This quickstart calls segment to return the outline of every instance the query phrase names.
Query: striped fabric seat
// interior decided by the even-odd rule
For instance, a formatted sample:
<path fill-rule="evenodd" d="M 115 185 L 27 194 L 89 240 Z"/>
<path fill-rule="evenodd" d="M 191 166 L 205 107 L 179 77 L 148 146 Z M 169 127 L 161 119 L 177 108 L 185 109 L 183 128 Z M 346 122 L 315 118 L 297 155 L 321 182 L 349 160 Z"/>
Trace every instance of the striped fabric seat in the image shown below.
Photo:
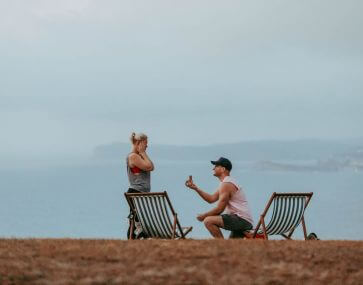
<path fill-rule="evenodd" d="M 192 229 L 192 227 L 181 227 L 177 215 L 172 206 L 166 191 L 164 192 L 142 193 L 125 193 L 126 199 L 131 209 L 133 216 L 131 223 L 131 233 L 135 225 L 135 217 L 137 216 L 143 231 L 148 237 L 155 238 L 169 239 L 184 238 Z M 130 233 L 130 239 L 132 236 Z"/>
<path fill-rule="evenodd" d="M 278 193 L 274 192 L 271 197 L 254 231 L 254 238 L 259 232 L 264 235 L 265 239 L 268 239 L 268 235 L 281 235 L 287 239 L 290 239 L 294 231 L 299 225 L 301 223 L 303 228 L 305 240 L 307 239 L 306 226 L 305 227 L 304 214 L 305 210 L 313 194 L 314 193 Z M 265 218 L 270 212 L 271 207 L 273 209 L 271 217 L 266 227 Z M 262 232 L 260 231 L 262 226 Z"/>

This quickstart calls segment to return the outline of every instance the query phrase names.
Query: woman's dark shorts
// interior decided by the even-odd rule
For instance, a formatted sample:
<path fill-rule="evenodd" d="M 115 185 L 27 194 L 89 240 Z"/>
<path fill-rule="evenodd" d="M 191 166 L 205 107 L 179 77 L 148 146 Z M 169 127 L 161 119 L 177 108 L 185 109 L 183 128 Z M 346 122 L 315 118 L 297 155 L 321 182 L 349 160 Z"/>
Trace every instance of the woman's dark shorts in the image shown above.
<path fill-rule="evenodd" d="M 243 238 L 244 236 L 244 232 L 252 229 L 253 227 L 251 223 L 244 219 L 236 215 L 224 214 L 221 215 L 224 225 L 224 229 L 231 231 L 230 238 Z"/>

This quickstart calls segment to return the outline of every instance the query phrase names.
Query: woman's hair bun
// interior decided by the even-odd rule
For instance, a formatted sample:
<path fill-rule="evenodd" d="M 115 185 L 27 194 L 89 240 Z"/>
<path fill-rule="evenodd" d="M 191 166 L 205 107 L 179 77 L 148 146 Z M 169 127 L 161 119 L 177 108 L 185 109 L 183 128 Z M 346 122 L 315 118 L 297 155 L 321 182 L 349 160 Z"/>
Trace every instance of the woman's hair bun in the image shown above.
<path fill-rule="evenodd" d="M 133 132 L 132 133 L 130 139 L 131 143 L 134 144 L 138 141 L 146 140 L 148 138 L 146 134 L 142 133 L 135 134 L 137 133 Z"/>

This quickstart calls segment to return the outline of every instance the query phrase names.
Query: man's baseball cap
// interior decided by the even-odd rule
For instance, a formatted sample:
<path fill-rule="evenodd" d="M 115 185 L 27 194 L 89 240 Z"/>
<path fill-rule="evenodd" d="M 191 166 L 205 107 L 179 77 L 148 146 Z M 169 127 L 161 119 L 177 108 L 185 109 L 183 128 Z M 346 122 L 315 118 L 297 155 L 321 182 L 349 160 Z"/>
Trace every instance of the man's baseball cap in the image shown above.
<path fill-rule="evenodd" d="M 211 161 L 211 162 L 213 165 L 225 167 L 228 171 L 231 171 L 232 167 L 232 163 L 227 158 L 221 157 L 216 161 Z"/>

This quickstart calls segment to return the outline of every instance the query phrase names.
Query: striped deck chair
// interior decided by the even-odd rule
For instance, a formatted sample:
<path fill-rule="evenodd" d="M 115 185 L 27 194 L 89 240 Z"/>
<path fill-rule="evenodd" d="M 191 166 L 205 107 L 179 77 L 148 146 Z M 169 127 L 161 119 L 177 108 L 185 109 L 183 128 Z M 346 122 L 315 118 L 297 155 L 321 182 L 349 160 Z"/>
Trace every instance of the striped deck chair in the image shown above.
<path fill-rule="evenodd" d="M 254 231 L 253 238 L 255 238 L 262 235 L 267 241 L 269 235 L 280 235 L 289 240 L 298 226 L 301 222 L 305 240 L 309 239 L 307 234 L 304 217 L 304 212 L 310 201 L 313 193 L 278 193 L 274 192 L 266 206 Z M 270 208 L 274 208 L 270 220 L 266 227 L 265 217 L 268 213 Z M 259 230 L 262 226 L 262 232 Z"/>
<path fill-rule="evenodd" d="M 132 239 L 132 235 L 135 225 L 135 217 L 137 216 L 141 224 L 143 232 L 147 234 L 147 236 L 152 238 L 173 239 L 184 239 L 188 233 L 192 230 L 192 227 L 181 227 L 177 215 L 172 206 L 166 191 L 162 192 L 144 193 L 125 193 L 125 197 L 130 207 L 132 214 L 130 234 L 129 238 Z"/>

